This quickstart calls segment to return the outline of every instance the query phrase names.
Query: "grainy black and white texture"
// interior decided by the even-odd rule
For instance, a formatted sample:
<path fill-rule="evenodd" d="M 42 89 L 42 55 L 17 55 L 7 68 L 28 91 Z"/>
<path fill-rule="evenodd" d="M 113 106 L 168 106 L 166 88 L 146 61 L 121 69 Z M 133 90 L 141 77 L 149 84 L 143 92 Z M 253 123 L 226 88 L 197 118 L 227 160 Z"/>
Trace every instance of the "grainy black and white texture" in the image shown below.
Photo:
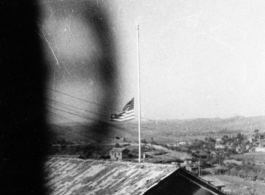
<path fill-rule="evenodd" d="M 0 141 L 1 160 L 0 167 L 0 194 L 44 194 L 43 180 L 44 176 L 42 167 L 44 158 L 44 153 L 49 135 L 45 133 L 45 115 L 43 103 L 45 91 L 44 84 L 47 73 L 44 63 L 41 48 L 40 39 L 37 33 L 38 27 L 36 22 L 38 17 L 40 8 L 34 1 L 18 1 L 13 0 L 9 1 L 0 1 L 0 81 L 0 111 L 1 124 Z"/>
<path fill-rule="evenodd" d="M 115 46 L 107 15 L 104 9 L 92 1 L 84 1 L 80 3 L 72 1 L 28 1 L 24 2 L 12 0 L 10 1 L 0 1 L 0 76 L 1 80 L 0 103 L 1 123 L 0 142 L 1 152 L 0 175 L 0 194 L 45 194 L 44 180 L 45 176 L 43 169 L 47 147 L 50 142 L 51 135 L 47 132 L 47 125 L 50 121 L 50 115 L 47 111 L 47 98 L 52 93 L 48 90 L 58 88 L 62 83 L 71 87 L 71 83 L 83 84 L 83 80 L 87 81 L 91 80 L 98 84 L 95 90 L 100 98 L 100 105 L 115 106 L 115 100 L 110 101 L 109 96 L 115 89 L 115 80 L 112 74 L 116 73 L 115 58 Z M 44 24 L 52 14 L 59 20 L 69 21 L 72 17 L 90 28 L 86 36 L 92 45 L 86 46 L 87 42 L 83 43 L 76 34 L 79 31 L 72 28 L 72 34 L 58 37 L 50 32 Z M 93 123 L 88 126 L 95 137 L 107 137 L 111 133 L 106 123 L 98 123 L 94 121 L 100 120 L 100 115 L 97 115 L 97 119 L 93 119 Z M 53 39 L 61 41 L 61 46 L 55 50 Z M 100 107 L 95 110 L 102 114 L 106 112 L 104 108 Z M 99 51 L 91 54 L 91 47 L 97 47 Z M 67 43 L 69 37 L 75 43 Z M 56 70 L 55 81 L 53 75 Z M 87 90 L 83 88 L 80 93 Z M 51 10 L 56 12 L 49 14 Z"/>

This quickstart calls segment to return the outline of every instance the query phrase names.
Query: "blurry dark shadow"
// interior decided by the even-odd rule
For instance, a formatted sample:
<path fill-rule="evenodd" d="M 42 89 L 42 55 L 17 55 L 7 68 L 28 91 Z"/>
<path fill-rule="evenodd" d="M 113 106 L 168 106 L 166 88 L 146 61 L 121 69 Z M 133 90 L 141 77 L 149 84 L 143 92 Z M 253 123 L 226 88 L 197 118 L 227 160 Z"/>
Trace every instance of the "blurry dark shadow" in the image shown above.
<path fill-rule="evenodd" d="M 32 0 L 24 1 L 15 1 L 9 0 L 0 2 L 0 20 L 1 24 L 0 37 L 0 76 L 1 80 L 0 85 L 1 91 L 0 108 L 1 116 L 0 149 L 1 153 L 0 174 L 0 194 L 25 194 L 40 195 L 45 193 L 44 184 L 43 166 L 44 158 L 44 152 L 46 149 L 46 144 L 49 137 L 45 132 L 45 113 L 42 111 L 45 91 L 44 87 L 44 83 L 46 76 L 46 70 L 43 62 L 40 39 L 37 33 L 38 29 L 36 22 L 40 8 Z"/>
<path fill-rule="evenodd" d="M 84 18 L 87 19 L 90 25 L 98 36 L 98 41 L 99 45 L 102 50 L 103 55 L 100 60 L 98 65 L 100 74 L 100 79 L 99 77 L 100 82 L 104 85 L 103 98 L 100 104 L 106 106 L 106 105 L 110 108 L 116 108 L 116 102 L 118 98 L 110 102 L 109 100 L 112 93 L 115 89 L 116 93 L 118 92 L 116 76 L 118 67 L 116 65 L 116 57 L 117 59 L 116 47 L 113 35 L 111 30 L 110 17 L 108 17 L 107 12 L 104 7 L 98 4 L 94 4 L 91 6 L 86 6 L 87 10 L 85 12 Z M 98 122 L 93 124 L 91 128 L 95 137 L 99 140 L 103 140 L 113 135 L 111 130 L 113 127 L 110 123 L 102 122 Z M 104 107 L 99 107 L 98 113 L 105 115 L 110 112 Z M 97 121 L 106 121 L 106 118 L 99 117 Z"/>
<path fill-rule="evenodd" d="M 117 98 L 113 101 L 112 94 L 118 94 L 117 81 L 117 71 L 116 60 L 117 56 L 116 51 L 116 46 L 111 28 L 111 19 L 107 11 L 107 3 L 103 4 L 99 2 L 86 0 L 88 1 L 44 1 L 43 6 L 50 10 L 50 14 L 41 19 L 44 21 L 51 15 L 57 20 L 62 20 L 68 18 L 74 18 L 89 28 L 89 29 L 93 35 L 93 40 L 99 49 L 101 54 L 98 59 L 92 62 L 87 62 L 87 67 L 89 73 L 85 79 L 90 77 L 100 88 L 97 93 L 99 93 L 101 97 L 100 101 L 95 103 L 103 106 L 97 106 L 96 112 L 100 115 L 93 115 L 94 120 L 87 120 L 87 136 L 93 134 L 95 139 L 99 140 L 109 138 L 112 134 L 109 119 L 104 116 L 109 115 L 111 108 L 115 108 Z M 68 71 L 66 70 L 72 68 L 68 66 L 62 66 L 56 69 L 58 75 L 63 74 Z M 52 79 L 52 70 L 50 70 L 49 79 Z M 75 71 L 79 73 L 82 67 Z M 49 64 L 49 66 L 55 66 L 55 64 Z M 91 114 L 86 117 L 90 118 Z"/>
<path fill-rule="evenodd" d="M 46 130 L 47 126 L 45 107 L 45 98 L 47 91 L 45 84 L 48 77 L 48 71 L 42 48 L 43 40 L 41 40 L 38 22 L 43 4 L 38 4 L 31 0 L 25 1 L 0 1 L 0 19 L 1 23 L 0 38 L 0 67 L 1 89 L 0 94 L 1 122 L 0 145 L 1 149 L 0 178 L 0 194 L 45 194 L 46 190 L 44 186 L 44 182 L 45 175 L 43 171 L 45 159 L 45 153 L 47 149 L 47 145 L 51 139 Z M 116 75 L 116 50 L 114 41 L 110 26 L 109 19 L 103 7 L 89 1 L 80 1 L 84 3 L 84 14 L 82 19 L 89 24 L 98 36 L 97 40 L 104 54 L 100 60 L 98 66 L 100 74 L 99 82 L 104 86 L 102 92 L 103 99 L 99 104 L 106 105 L 112 108 L 116 105 L 115 101 L 109 101 L 109 97 L 111 93 L 116 86 L 116 81 L 114 75 Z M 111 135 L 111 130 L 108 123 L 100 123 L 102 118 L 98 117 L 96 121 L 87 128 L 93 132 L 93 136 L 104 139 Z M 108 113 L 110 112 L 102 107 L 98 109 L 98 113 Z M 64 3 L 64 1 L 59 1 L 57 3 Z"/>

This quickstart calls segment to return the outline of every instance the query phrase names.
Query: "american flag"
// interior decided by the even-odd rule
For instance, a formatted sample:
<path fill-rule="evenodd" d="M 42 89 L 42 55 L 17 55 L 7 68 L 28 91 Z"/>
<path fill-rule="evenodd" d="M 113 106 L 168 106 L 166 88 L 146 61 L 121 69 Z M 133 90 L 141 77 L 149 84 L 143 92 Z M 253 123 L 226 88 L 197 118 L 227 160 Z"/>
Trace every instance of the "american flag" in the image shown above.
<path fill-rule="evenodd" d="M 134 117 L 134 98 L 126 104 L 123 109 L 121 113 L 117 114 L 111 114 L 110 119 L 111 121 L 120 122 L 127 121 L 133 119 L 134 119 L 135 115 Z"/>

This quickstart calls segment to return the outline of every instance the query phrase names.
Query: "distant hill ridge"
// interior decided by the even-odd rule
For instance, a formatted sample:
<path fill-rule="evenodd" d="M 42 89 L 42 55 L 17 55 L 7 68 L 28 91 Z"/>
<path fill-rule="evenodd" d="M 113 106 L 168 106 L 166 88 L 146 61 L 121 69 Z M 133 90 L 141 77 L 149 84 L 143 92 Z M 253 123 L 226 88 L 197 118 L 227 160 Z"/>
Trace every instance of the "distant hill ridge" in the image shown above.
<path fill-rule="evenodd" d="M 203 128 L 210 130 L 209 127 L 213 130 L 218 130 L 225 129 L 225 128 L 229 130 L 241 130 L 245 131 L 253 129 L 254 131 L 254 128 L 263 129 L 265 130 L 265 116 L 246 117 L 240 116 L 234 116 L 236 117 L 224 118 L 200 118 L 196 119 L 178 120 L 170 120 L 164 121 L 168 124 L 174 125 L 175 124 L 181 124 L 185 126 L 192 127 L 195 129 L 193 130 L 198 130 Z"/>
<path fill-rule="evenodd" d="M 228 118 L 204 118 L 180 120 L 179 119 L 173 120 L 164 120 L 156 121 L 152 120 L 148 121 L 142 121 L 141 126 L 143 139 L 149 140 L 153 137 L 161 140 L 162 142 L 166 140 L 172 140 L 176 137 L 187 136 L 206 135 L 210 132 L 211 133 L 220 132 L 229 134 L 238 132 L 251 133 L 257 128 L 261 131 L 265 131 L 265 116 L 246 117 L 240 116 Z M 53 138 L 59 139 L 63 138 L 68 140 L 77 141 L 83 140 L 84 141 L 90 140 L 99 141 L 108 137 L 114 137 L 116 136 L 125 137 L 137 140 L 137 121 L 129 121 L 124 123 L 106 122 L 100 122 L 94 123 L 90 122 L 86 123 L 73 123 L 51 124 L 49 130 Z"/>

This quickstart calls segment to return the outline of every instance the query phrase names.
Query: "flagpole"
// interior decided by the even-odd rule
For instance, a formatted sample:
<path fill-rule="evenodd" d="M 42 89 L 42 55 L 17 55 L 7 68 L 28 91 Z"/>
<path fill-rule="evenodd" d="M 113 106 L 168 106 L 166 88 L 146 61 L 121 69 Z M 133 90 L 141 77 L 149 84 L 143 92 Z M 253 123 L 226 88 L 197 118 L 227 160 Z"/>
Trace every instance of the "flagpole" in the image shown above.
<path fill-rule="evenodd" d="M 140 101 L 141 103 L 140 90 L 140 65 L 139 48 L 139 23 L 137 26 L 137 57 L 138 73 L 138 136 L 139 152 L 139 158 L 138 160 L 140 164 L 141 160 L 141 131 L 140 127 L 141 119 L 141 108 Z"/>

